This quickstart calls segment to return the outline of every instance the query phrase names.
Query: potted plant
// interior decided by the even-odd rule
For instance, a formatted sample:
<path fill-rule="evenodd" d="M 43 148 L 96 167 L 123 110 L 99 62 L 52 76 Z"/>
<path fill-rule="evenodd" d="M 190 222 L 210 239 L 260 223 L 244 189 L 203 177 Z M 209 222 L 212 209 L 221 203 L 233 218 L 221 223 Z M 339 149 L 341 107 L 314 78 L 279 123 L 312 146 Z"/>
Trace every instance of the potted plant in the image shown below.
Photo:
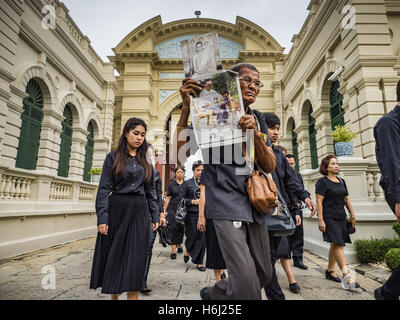
<path fill-rule="evenodd" d="M 335 130 L 333 130 L 332 135 L 333 140 L 335 143 L 335 148 L 336 156 L 352 156 L 353 152 L 353 145 L 352 140 L 356 137 L 356 133 L 355 133 L 348 129 L 347 128 L 346 126 L 342 126 L 338 125 L 339 126 L 335 126 Z"/>
<path fill-rule="evenodd" d="M 100 181 L 100 177 L 102 172 L 102 168 L 98 168 L 92 167 L 90 171 L 91 179 L 92 182 L 98 182 Z"/>

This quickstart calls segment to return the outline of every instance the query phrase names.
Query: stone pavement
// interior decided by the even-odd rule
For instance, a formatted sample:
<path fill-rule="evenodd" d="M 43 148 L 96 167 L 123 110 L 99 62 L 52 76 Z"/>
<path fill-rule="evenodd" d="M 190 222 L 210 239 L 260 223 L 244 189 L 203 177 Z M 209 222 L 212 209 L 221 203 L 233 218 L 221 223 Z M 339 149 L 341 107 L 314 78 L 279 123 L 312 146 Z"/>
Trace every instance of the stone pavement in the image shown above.
<path fill-rule="evenodd" d="M 64 300 L 94 300 L 109 300 L 109 295 L 101 294 L 100 289 L 90 290 L 89 285 L 95 237 L 80 240 L 9 259 L 0 261 L 0 300 L 13 300 L 30 299 L 47 300 L 51 299 Z M 196 270 L 196 266 L 189 262 L 185 264 L 183 260 L 183 254 L 178 254 L 176 260 L 170 260 L 170 248 L 163 248 L 158 242 L 157 237 L 153 253 L 153 257 L 149 275 L 148 284 L 152 291 L 149 295 L 141 295 L 139 299 L 150 300 L 170 299 L 181 300 L 200 300 L 199 291 L 203 286 L 211 286 L 214 282 L 213 271 L 200 272 Z M 351 291 L 343 289 L 340 283 L 329 281 L 324 278 L 327 261 L 309 252 L 305 252 L 304 263 L 310 267 L 305 271 L 297 268 L 293 268 L 296 280 L 301 288 L 301 293 L 295 294 L 290 292 L 286 276 L 281 266 L 277 262 L 277 271 L 280 284 L 288 300 L 373 300 L 373 290 L 380 286 L 380 283 L 366 276 L 356 273 L 356 278 L 362 288 Z M 43 289 L 42 282 L 46 285 L 52 284 L 47 280 L 51 275 L 49 269 L 42 270 L 46 266 L 50 266 L 55 272 L 55 288 Z M 120 299 L 126 299 L 126 294 L 122 294 Z M 350 265 L 349 267 L 354 271 L 356 266 Z M 266 299 L 264 291 L 262 299 Z M 337 269 L 337 275 L 341 274 Z"/>

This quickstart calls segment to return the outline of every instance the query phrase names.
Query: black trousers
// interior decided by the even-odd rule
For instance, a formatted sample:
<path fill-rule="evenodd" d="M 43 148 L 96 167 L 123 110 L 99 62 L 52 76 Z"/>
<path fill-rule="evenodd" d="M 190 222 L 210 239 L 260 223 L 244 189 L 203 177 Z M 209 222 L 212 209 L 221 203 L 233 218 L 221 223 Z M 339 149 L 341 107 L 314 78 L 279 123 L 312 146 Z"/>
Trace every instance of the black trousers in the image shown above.
<path fill-rule="evenodd" d="M 385 299 L 391 299 L 398 300 L 400 295 L 400 265 L 398 268 L 394 270 L 389 278 L 385 283 L 382 288 L 382 292 Z M 393 213 L 395 213 L 395 202 L 385 191 L 385 198 Z"/>
<path fill-rule="evenodd" d="M 278 250 L 279 245 L 281 240 L 281 237 L 273 237 L 269 236 L 271 252 L 272 275 L 272 279 L 269 285 L 264 288 L 268 300 L 285 300 L 285 296 L 280 286 L 277 278 L 275 265 L 277 260 L 279 259 Z"/>
<path fill-rule="evenodd" d="M 296 227 L 296 231 L 293 235 L 286 237 L 288 238 L 289 246 L 292 256 L 293 260 L 303 259 L 304 237 L 303 219 L 303 215 L 301 210 L 296 210 L 294 213 L 301 216 L 301 225 Z"/>
<path fill-rule="evenodd" d="M 157 230 L 153 231 L 151 229 L 150 234 L 150 241 L 147 253 L 146 264 L 145 274 L 144 281 L 144 288 L 147 288 L 147 279 L 151 262 L 152 256 L 152 251 L 155 240 L 157 234 Z M 150 224 L 150 228 L 152 229 L 152 224 Z"/>

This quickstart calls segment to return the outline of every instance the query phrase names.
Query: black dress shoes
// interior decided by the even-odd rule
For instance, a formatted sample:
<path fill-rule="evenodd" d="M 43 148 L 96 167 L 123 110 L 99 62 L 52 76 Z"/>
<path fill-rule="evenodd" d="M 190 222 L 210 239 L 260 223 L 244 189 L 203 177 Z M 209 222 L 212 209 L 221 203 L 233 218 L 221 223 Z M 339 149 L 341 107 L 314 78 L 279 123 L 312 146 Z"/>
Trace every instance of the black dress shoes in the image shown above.
<path fill-rule="evenodd" d="M 294 284 L 289 284 L 290 290 L 290 291 L 294 293 L 298 293 L 300 292 L 300 288 L 298 284 L 296 283 L 292 283 Z"/>
<path fill-rule="evenodd" d="M 297 259 L 299 260 L 294 260 L 294 266 L 301 269 L 306 270 L 309 268 L 305 265 L 303 263 L 302 259 Z"/>
<path fill-rule="evenodd" d="M 184 256 L 183 258 L 185 263 L 187 263 L 188 262 L 190 257 L 185 255 Z"/>
<path fill-rule="evenodd" d="M 202 266 L 197 266 L 197 270 L 202 272 L 206 271 L 206 267 Z"/>
<path fill-rule="evenodd" d="M 182 249 L 181 247 L 177 249 L 177 251 L 179 254 L 183 253 L 183 247 Z"/>
<path fill-rule="evenodd" d="M 225 279 L 226 277 L 226 275 L 224 271 L 221 276 L 221 279 Z"/>
<path fill-rule="evenodd" d="M 334 271 L 330 271 L 326 270 L 325 275 L 326 279 L 331 280 L 337 282 L 342 282 L 341 278 L 332 276 L 332 273 L 334 273 Z"/>
<path fill-rule="evenodd" d="M 176 259 L 176 253 L 172 253 L 170 257 L 172 259 Z"/>
<path fill-rule="evenodd" d="M 209 295 L 208 292 L 208 287 L 205 287 L 200 290 L 200 295 L 202 300 L 211 300 Z"/>

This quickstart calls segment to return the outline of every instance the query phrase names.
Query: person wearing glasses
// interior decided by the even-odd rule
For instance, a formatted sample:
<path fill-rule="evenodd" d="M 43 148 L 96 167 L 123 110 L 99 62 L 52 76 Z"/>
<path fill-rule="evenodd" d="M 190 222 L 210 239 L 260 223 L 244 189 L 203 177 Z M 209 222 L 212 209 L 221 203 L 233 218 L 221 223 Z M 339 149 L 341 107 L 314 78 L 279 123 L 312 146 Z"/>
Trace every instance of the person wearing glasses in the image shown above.
<path fill-rule="evenodd" d="M 269 240 L 265 217 L 252 208 L 247 191 L 247 180 L 249 172 L 242 149 L 242 142 L 232 145 L 225 145 L 216 148 L 202 149 L 203 158 L 208 160 L 204 167 L 200 180 L 200 203 L 198 225 L 199 231 L 206 231 L 206 225 L 205 212 L 207 212 L 207 218 L 212 220 L 218 240 L 222 255 L 228 271 L 228 277 L 216 282 L 214 286 L 201 288 L 200 295 L 203 300 L 229 300 L 248 299 L 261 300 L 261 289 L 271 282 L 272 271 Z M 265 122 L 261 112 L 251 109 L 250 105 L 254 103 L 263 85 L 259 78 L 259 73 L 256 67 L 249 63 L 238 63 L 230 69 L 239 74 L 241 90 L 245 114 L 239 121 L 239 129 L 245 130 L 254 130 L 254 147 L 257 158 L 256 168 L 261 167 L 266 173 L 270 173 L 275 169 L 276 159 L 271 147 Z M 180 89 L 183 102 L 180 118 L 177 127 L 177 136 L 186 129 L 191 141 L 194 133 L 188 126 L 190 95 L 197 97 L 201 89 L 200 82 L 190 78 L 185 78 Z M 187 141 L 178 141 L 178 155 L 180 149 Z M 189 153 L 198 151 L 193 146 Z M 213 158 L 215 154 L 220 155 Z"/>

